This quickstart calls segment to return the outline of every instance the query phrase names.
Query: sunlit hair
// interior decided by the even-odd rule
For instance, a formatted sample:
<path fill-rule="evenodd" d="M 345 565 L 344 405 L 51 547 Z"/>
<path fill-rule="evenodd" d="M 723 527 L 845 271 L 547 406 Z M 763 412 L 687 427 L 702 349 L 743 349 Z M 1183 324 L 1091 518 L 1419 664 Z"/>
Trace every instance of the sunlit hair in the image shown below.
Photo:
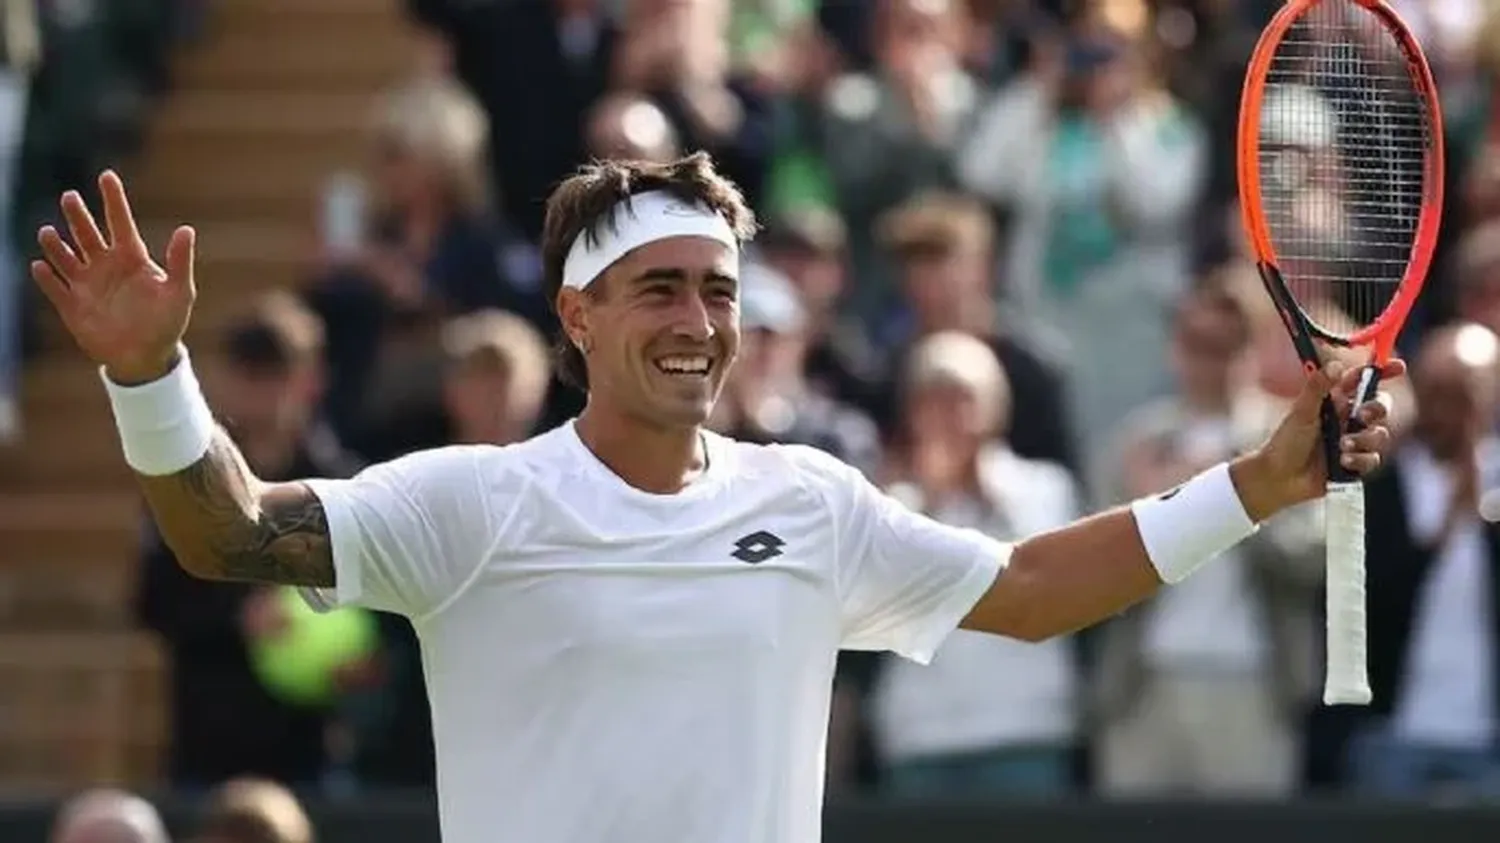
<path fill-rule="evenodd" d="M 370 132 L 376 144 L 395 148 L 422 161 L 436 170 L 445 194 L 456 210 L 474 211 L 484 207 L 489 200 L 486 158 L 489 136 L 486 116 L 477 101 L 456 82 L 440 79 L 421 79 L 398 86 L 384 93 L 377 106 Z"/>
<path fill-rule="evenodd" d="M 920 339 L 909 352 L 903 368 L 902 385 L 908 396 L 925 388 L 942 385 L 958 387 L 974 397 L 983 415 L 983 430 L 989 435 L 999 435 L 1008 427 L 1012 402 L 1010 381 L 991 347 L 973 335 L 958 331 L 939 331 Z"/>
<path fill-rule="evenodd" d="M 285 787 L 272 781 L 255 778 L 241 778 L 228 781 L 215 790 L 209 798 L 207 810 L 198 830 L 201 836 L 216 840 L 228 840 L 237 843 L 313 843 L 315 836 L 313 825 L 297 798 Z"/>
<path fill-rule="evenodd" d="M 50 837 L 51 843 L 69 843 L 106 828 L 130 835 L 143 843 L 168 843 L 169 839 L 163 822 L 156 808 L 149 802 L 136 794 L 114 789 L 95 789 L 77 795 L 64 805 L 57 816 Z"/>
<path fill-rule="evenodd" d="M 449 369 L 476 366 L 502 371 L 508 380 L 510 405 L 529 417 L 537 414 L 545 397 L 551 374 L 551 366 L 545 339 L 530 323 L 515 314 L 500 310 L 484 310 L 458 317 L 445 324 L 441 333 L 441 344 Z"/>

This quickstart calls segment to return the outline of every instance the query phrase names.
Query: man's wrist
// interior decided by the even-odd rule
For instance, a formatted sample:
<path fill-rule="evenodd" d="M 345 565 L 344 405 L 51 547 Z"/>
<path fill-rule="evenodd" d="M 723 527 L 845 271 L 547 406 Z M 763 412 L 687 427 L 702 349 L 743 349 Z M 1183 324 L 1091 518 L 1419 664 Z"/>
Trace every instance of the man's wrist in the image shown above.
<path fill-rule="evenodd" d="M 139 474 L 152 477 L 174 474 L 196 463 L 209 450 L 216 428 L 212 414 L 203 396 L 185 349 L 179 349 L 179 359 L 163 375 L 143 383 L 121 384 L 101 367 L 101 375 L 113 412 L 127 463 Z"/>
<path fill-rule="evenodd" d="M 121 365 L 106 364 L 102 367 L 104 375 L 111 384 L 123 387 L 139 386 L 160 380 L 173 372 L 183 360 L 184 350 L 180 343 L 174 346 L 167 354 L 158 360 L 133 362 Z"/>
<path fill-rule="evenodd" d="M 1134 501 L 1131 508 L 1146 555 L 1162 581 L 1169 584 L 1181 581 L 1206 562 L 1253 534 L 1258 528 L 1239 493 L 1231 474 L 1231 464 L 1219 463 L 1167 492 Z"/>
<path fill-rule="evenodd" d="M 1257 524 L 1262 523 L 1279 512 L 1300 502 L 1292 492 L 1289 485 L 1273 471 L 1264 455 L 1258 451 L 1238 457 L 1229 463 L 1230 477 L 1247 515 Z"/>

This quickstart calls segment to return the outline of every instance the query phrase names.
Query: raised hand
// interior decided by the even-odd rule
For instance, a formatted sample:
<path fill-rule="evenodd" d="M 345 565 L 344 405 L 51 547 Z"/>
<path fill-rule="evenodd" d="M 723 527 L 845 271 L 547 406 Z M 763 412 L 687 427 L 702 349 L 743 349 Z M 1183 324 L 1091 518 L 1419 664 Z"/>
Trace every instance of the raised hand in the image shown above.
<path fill-rule="evenodd" d="M 195 232 L 185 225 L 175 230 L 165 250 L 165 269 L 153 259 L 137 228 L 122 181 L 113 171 L 106 171 L 98 178 L 108 238 L 102 233 L 81 196 L 75 190 L 64 193 L 60 205 L 71 235 L 71 244 L 51 225 L 40 228 L 38 238 L 45 260 L 32 261 L 30 272 L 81 349 L 117 383 L 129 385 L 147 382 L 165 375 L 176 363 L 179 343 L 187 327 L 196 293 L 193 277 Z"/>

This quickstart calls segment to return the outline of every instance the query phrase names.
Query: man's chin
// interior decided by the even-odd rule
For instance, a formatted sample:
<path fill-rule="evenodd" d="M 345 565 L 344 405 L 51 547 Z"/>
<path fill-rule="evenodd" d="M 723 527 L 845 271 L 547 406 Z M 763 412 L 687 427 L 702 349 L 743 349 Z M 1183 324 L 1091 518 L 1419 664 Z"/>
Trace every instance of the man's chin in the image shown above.
<path fill-rule="evenodd" d="M 716 396 L 672 396 L 656 402 L 652 413 L 665 425 L 673 427 L 697 427 L 706 425 L 712 415 L 716 401 Z"/>

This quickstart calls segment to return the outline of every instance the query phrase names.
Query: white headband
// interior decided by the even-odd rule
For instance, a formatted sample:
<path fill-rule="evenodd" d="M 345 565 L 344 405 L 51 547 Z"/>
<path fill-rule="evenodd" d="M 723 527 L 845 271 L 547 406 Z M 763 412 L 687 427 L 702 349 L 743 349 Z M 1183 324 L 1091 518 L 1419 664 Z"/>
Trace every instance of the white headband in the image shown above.
<path fill-rule="evenodd" d="M 725 244 L 738 256 L 739 241 L 729 224 L 721 215 L 700 205 L 689 204 L 665 191 L 653 191 L 633 195 L 610 209 L 612 225 L 602 226 L 594 243 L 590 244 L 588 231 L 580 232 L 572 244 L 563 266 L 562 286 L 577 289 L 586 288 L 612 264 L 631 251 L 645 244 L 673 237 L 688 236 L 704 237 Z"/>

